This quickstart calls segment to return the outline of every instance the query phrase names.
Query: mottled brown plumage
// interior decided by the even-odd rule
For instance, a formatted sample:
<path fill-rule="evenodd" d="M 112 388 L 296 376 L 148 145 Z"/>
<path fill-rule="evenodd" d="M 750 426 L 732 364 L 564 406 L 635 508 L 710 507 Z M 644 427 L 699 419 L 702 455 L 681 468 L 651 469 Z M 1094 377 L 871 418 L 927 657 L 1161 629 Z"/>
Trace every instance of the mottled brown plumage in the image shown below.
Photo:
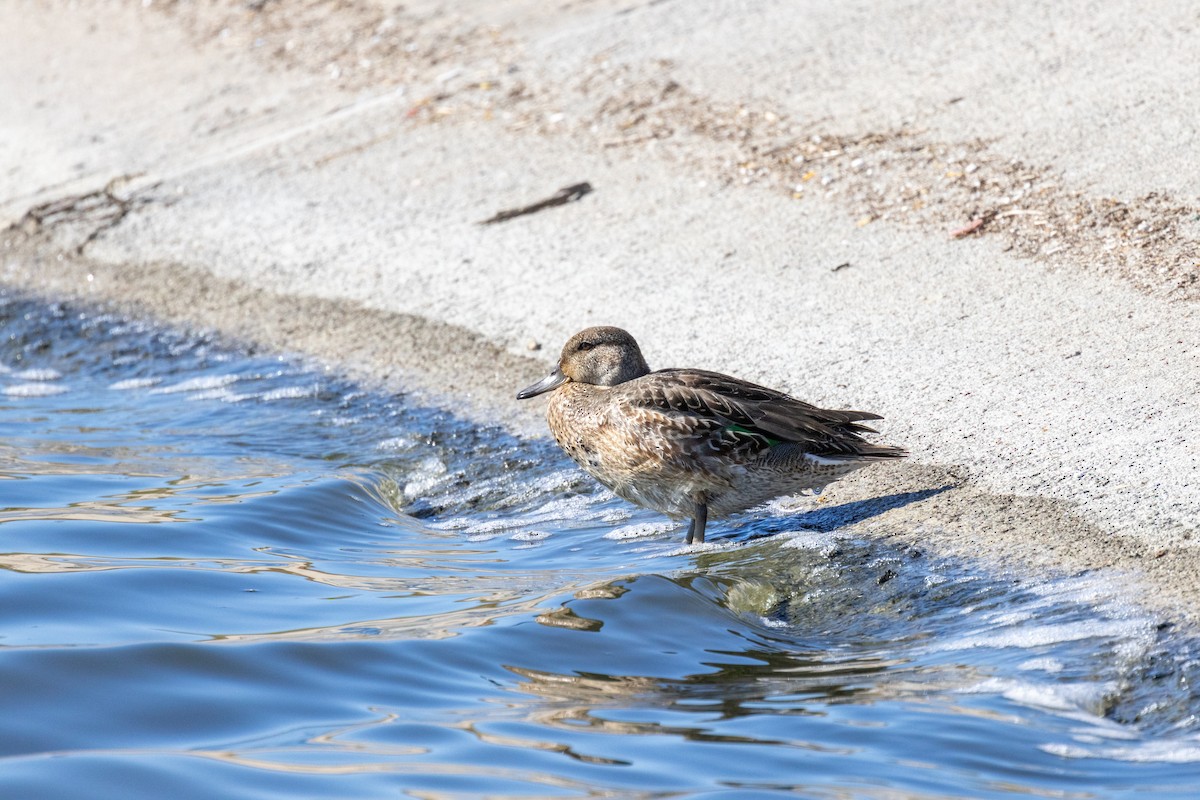
<path fill-rule="evenodd" d="M 822 409 L 771 389 L 714 372 L 686 369 L 650 371 L 635 340 L 624 329 L 594 326 L 575 335 L 567 342 L 555 370 L 548 377 L 518 393 L 518 400 L 552 391 L 546 415 L 554 438 L 573 460 L 620 497 L 676 518 L 691 517 L 687 541 L 704 542 L 706 518 L 734 513 L 778 497 L 807 490 L 820 491 L 823 486 L 872 461 L 903 457 L 904 449 L 865 441 L 861 434 L 875 432 L 861 421 L 880 419 L 878 415 L 856 411 Z"/>

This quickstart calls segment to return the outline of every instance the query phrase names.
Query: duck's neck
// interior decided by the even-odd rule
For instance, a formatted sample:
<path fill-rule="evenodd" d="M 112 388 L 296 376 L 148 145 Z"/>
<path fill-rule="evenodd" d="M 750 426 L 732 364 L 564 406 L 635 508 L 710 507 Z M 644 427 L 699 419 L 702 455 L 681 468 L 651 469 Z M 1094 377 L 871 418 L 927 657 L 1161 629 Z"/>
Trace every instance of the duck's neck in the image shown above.
<path fill-rule="evenodd" d="M 635 350 L 624 354 L 622 358 L 609 373 L 605 375 L 599 385 L 608 387 L 629 381 L 649 374 L 650 370 L 640 351 Z"/>

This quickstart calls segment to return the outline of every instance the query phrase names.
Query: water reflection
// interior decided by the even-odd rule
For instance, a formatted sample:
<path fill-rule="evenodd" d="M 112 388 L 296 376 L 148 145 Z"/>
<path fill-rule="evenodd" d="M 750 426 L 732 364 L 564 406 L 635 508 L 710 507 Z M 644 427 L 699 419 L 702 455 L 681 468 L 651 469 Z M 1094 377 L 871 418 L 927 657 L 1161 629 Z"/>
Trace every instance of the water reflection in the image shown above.
<path fill-rule="evenodd" d="M 680 639 L 712 625 L 726 628 L 721 641 L 742 643 L 737 649 L 703 647 L 705 636 L 692 643 L 667 639 L 668 645 L 699 648 L 702 655 L 693 662 L 706 669 L 674 678 L 649 675 L 587 674 L 583 668 L 567 674 L 508 664 L 507 668 L 526 680 L 521 690 L 561 703 L 582 704 L 568 715 L 635 696 L 639 702 L 730 718 L 768 712 L 774 714 L 813 714 L 797 703 L 811 701 L 821 705 L 904 700 L 970 687 L 988 675 L 973 665 L 922 663 L 905 652 L 904 642 L 879 643 L 852 637 L 806 643 L 804 633 L 759 622 L 734 611 L 737 626 L 732 628 L 728 597 L 740 584 L 727 579 L 718 582 L 705 575 L 691 574 L 677 577 L 641 576 L 575 593 L 577 599 L 631 602 L 640 608 L 607 615 L 603 603 L 586 603 L 586 614 L 573 599 L 555 613 L 560 618 L 567 615 L 589 624 L 551 624 L 572 630 L 601 631 L 610 616 L 660 613 L 664 606 L 678 610 L 688 606 L 699 609 L 681 629 Z M 667 597 L 682 594 L 700 602 L 663 601 Z M 913 637 L 908 643 L 919 642 L 925 637 Z"/>
<path fill-rule="evenodd" d="M 0 523 L 23 521 L 45 521 L 116 522 L 149 524 L 190 520 L 179 510 L 161 510 L 147 506 L 129 506 L 119 502 L 84 501 L 73 503 L 63 508 L 37 508 L 33 509 L 11 508 L 0 508 Z"/>

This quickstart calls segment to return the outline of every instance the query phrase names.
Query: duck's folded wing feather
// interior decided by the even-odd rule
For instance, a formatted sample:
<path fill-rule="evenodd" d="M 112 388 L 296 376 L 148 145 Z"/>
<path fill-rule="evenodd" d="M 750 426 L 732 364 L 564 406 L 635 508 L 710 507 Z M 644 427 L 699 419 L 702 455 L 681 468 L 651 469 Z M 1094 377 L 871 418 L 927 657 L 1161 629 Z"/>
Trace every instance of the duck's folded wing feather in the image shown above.
<path fill-rule="evenodd" d="M 879 415 L 860 411 L 822 409 L 774 390 L 717 373 L 699 370 L 662 370 L 624 385 L 629 393 L 627 399 L 632 406 L 711 420 L 774 440 L 799 444 L 814 455 L 859 456 L 878 447 L 864 442 L 857 434 L 874 431 L 859 421 L 881 419 Z"/>

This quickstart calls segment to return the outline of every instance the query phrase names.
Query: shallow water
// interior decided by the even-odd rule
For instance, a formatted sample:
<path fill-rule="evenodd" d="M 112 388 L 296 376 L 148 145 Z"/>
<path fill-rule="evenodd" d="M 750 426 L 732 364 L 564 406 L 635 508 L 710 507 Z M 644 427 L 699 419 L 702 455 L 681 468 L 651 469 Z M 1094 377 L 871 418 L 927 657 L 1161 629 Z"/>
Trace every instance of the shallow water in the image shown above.
<path fill-rule="evenodd" d="M 605 797 L 1193 797 L 1200 772 L 1200 660 L 1195 639 L 1112 597 L 1100 578 L 1083 576 L 1030 583 L 896 545 L 879 525 L 868 539 L 845 536 L 837 525 L 856 509 L 769 513 L 713 525 L 712 545 L 682 549 L 679 530 L 596 489 L 546 443 L 522 441 L 397 397 L 368 392 L 300 360 L 266 357 L 121 318 L 8 298 L 0 308 L 0 797 L 344 798 Z"/>

